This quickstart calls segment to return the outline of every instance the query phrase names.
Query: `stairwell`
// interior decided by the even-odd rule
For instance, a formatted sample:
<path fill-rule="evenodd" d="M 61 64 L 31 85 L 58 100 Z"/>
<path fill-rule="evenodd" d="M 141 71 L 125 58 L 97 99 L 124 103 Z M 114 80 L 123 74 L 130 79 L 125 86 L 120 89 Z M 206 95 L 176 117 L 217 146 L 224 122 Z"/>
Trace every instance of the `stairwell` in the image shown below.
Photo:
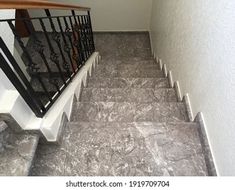
<path fill-rule="evenodd" d="M 170 87 L 168 80 L 164 75 L 158 64 L 154 60 L 151 54 L 150 42 L 148 33 L 97 33 L 95 37 L 96 50 L 100 52 L 102 59 L 85 86 L 84 86 L 78 101 L 74 103 L 73 114 L 69 121 L 64 129 L 62 137 L 58 144 L 48 144 L 42 141 L 38 145 L 33 165 L 30 172 L 31 176 L 149 176 L 201 176 L 208 175 L 205 159 L 199 136 L 199 127 L 197 123 L 189 122 L 189 116 L 187 115 L 186 106 L 183 102 L 178 102 L 175 90 Z"/>

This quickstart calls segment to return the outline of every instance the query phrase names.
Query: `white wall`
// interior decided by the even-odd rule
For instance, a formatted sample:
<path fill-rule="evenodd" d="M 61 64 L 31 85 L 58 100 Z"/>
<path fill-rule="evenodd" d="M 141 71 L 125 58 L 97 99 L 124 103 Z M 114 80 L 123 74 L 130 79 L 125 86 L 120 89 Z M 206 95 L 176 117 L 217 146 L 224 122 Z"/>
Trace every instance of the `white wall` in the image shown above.
<path fill-rule="evenodd" d="M 235 0 L 229 0 L 153 0 L 152 12 L 151 31 L 152 42 L 155 53 L 166 63 L 169 69 L 173 71 L 174 79 L 179 81 L 181 85 L 183 93 L 189 92 L 194 113 L 194 116 L 197 112 L 202 111 L 206 120 L 207 127 L 207 131 L 216 163 L 219 175 L 235 175 Z"/>
<path fill-rule="evenodd" d="M 54 1 L 79 5 L 84 6 L 91 7 L 91 12 L 93 28 L 94 31 L 148 31 L 149 29 L 151 13 L 151 8 L 152 0 L 65 0 L 52 0 Z M 40 15 L 37 10 L 29 13 L 31 16 L 35 16 Z"/>
<path fill-rule="evenodd" d="M 13 53 L 14 51 L 14 38 L 13 34 L 8 26 L 8 24 L 4 23 L 0 23 L 0 35 L 6 44 L 9 50 Z M 10 90 L 15 89 L 11 83 L 7 78 L 6 76 L 0 68 L 0 99 L 6 90 Z M 0 13 L 0 18 L 3 19 L 7 19 L 14 18 L 15 16 L 15 10 L 1 10 Z M 1 48 L 0 51 L 1 53 Z"/>

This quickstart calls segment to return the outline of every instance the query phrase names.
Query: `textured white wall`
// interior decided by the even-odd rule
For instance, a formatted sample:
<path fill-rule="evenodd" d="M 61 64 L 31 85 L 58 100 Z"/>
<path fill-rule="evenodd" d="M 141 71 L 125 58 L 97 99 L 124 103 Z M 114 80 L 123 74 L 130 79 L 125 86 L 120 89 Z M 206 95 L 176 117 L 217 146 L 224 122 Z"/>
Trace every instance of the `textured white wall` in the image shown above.
<path fill-rule="evenodd" d="M 152 12 L 151 31 L 152 42 L 155 53 L 166 63 L 169 69 L 173 71 L 174 79 L 179 81 L 181 85 L 183 93 L 189 92 L 194 113 L 194 116 L 198 111 L 203 111 L 207 126 L 207 131 L 216 163 L 218 171 L 220 175 L 235 175 L 235 0 L 230 0 L 153 0 Z"/>
<path fill-rule="evenodd" d="M 91 11 L 93 28 L 96 31 L 148 31 L 150 23 L 151 11 L 152 0 L 65 0 L 52 0 L 54 1 L 66 3 L 75 4 L 83 6 L 91 7 Z M 32 17 L 33 15 L 31 12 L 30 14 Z M 37 14 L 35 10 L 35 14 Z"/>

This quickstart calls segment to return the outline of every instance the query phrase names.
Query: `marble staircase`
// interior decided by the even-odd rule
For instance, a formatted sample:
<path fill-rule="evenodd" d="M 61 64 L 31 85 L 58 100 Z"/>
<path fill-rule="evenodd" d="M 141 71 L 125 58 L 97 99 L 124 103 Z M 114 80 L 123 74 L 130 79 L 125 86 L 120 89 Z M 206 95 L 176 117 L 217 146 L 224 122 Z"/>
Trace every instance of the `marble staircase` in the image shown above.
<path fill-rule="evenodd" d="M 65 127 L 62 139 L 59 145 L 40 143 L 37 149 L 36 155 L 30 175 L 35 176 L 206 176 L 208 174 L 203 147 L 201 144 L 198 123 L 190 122 L 187 113 L 185 102 L 178 102 L 175 90 L 169 86 L 168 79 L 164 77 L 163 72 L 151 56 L 151 50 L 149 41 L 149 37 L 147 33 L 97 33 L 95 37 L 96 48 L 102 56 L 101 62 L 88 80 L 87 84 L 82 91 L 79 100 L 75 102 L 72 116 Z"/>
<path fill-rule="evenodd" d="M 171 88 L 168 80 L 164 75 L 160 67 L 152 57 L 149 36 L 148 33 L 95 33 L 96 50 L 100 52 L 102 58 L 98 66 L 93 72 L 91 77 L 87 79 L 87 85 L 83 87 L 79 99 L 74 102 L 72 114 L 62 131 L 62 135 L 59 141 L 54 143 L 47 143 L 43 137 L 37 132 L 28 132 L 10 129 L 5 122 L 0 122 L 0 175 L 10 176 L 15 175 L 22 176 L 26 175 L 37 176 L 206 176 L 210 174 L 205 156 L 205 148 L 200 138 L 202 136 L 199 124 L 190 121 L 185 103 L 178 101 L 175 89 Z M 55 90 L 46 77 L 44 78 L 51 93 Z M 40 97 L 40 89 L 38 83 L 32 82 Z"/>

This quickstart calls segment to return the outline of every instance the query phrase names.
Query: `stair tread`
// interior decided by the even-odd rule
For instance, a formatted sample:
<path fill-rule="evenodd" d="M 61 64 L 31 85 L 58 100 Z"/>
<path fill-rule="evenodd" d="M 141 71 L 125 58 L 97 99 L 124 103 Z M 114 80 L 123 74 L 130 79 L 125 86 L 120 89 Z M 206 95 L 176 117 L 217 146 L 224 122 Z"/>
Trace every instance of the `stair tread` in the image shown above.
<path fill-rule="evenodd" d="M 113 68 L 107 67 L 103 67 L 105 68 L 98 67 L 93 74 L 94 77 L 114 77 L 131 78 L 164 78 L 164 75 L 162 71 L 160 70 L 155 69 L 151 68 L 133 69 L 129 69 L 124 67 Z"/>
<path fill-rule="evenodd" d="M 120 102 L 77 102 L 76 110 L 72 116 L 72 121 L 113 121 L 128 122 L 153 121 L 160 122 L 181 121 L 188 121 L 188 118 L 185 105 L 182 103 L 175 102 L 147 103 Z"/>
<path fill-rule="evenodd" d="M 108 77 L 96 77 L 96 78 L 92 76 L 92 77 L 88 79 L 88 87 L 100 87 L 105 88 L 103 87 L 118 88 L 132 87 L 135 88 L 165 88 L 169 87 L 169 83 L 167 78 L 124 78 L 116 77 L 112 78 Z"/>
<path fill-rule="evenodd" d="M 99 66 L 104 66 L 119 65 L 123 66 L 124 65 L 131 66 L 135 67 L 133 66 L 154 66 L 160 68 L 159 65 L 160 64 L 157 64 L 155 60 L 151 59 L 139 60 L 132 59 L 128 60 L 123 59 L 104 60 L 101 59 L 100 63 L 99 61 Z"/>
<path fill-rule="evenodd" d="M 207 175 L 207 171 L 204 157 L 199 137 L 197 124 L 184 122 L 176 123 L 154 123 L 148 122 L 122 123 L 116 122 L 112 123 L 94 122 L 74 122 L 68 124 L 65 130 L 64 143 L 59 147 L 44 145 L 39 146 L 40 152 L 32 169 L 32 175 L 45 175 L 50 176 L 54 175 L 69 176 L 188 176 L 202 176 Z"/>
<path fill-rule="evenodd" d="M 177 99 L 176 94 L 174 89 L 170 88 L 152 89 L 154 88 L 84 88 L 81 93 L 80 100 L 82 102 L 90 102 L 88 101 L 95 102 L 99 101 L 108 102 L 139 102 L 143 103 L 160 102 L 177 102 Z"/>
<path fill-rule="evenodd" d="M 39 139 L 39 135 L 37 134 L 16 133 L 11 131 L 7 129 L 2 135 L 0 145 L 0 176 L 26 176 L 29 174 L 30 170 L 33 160 L 38 143 Z"/>

